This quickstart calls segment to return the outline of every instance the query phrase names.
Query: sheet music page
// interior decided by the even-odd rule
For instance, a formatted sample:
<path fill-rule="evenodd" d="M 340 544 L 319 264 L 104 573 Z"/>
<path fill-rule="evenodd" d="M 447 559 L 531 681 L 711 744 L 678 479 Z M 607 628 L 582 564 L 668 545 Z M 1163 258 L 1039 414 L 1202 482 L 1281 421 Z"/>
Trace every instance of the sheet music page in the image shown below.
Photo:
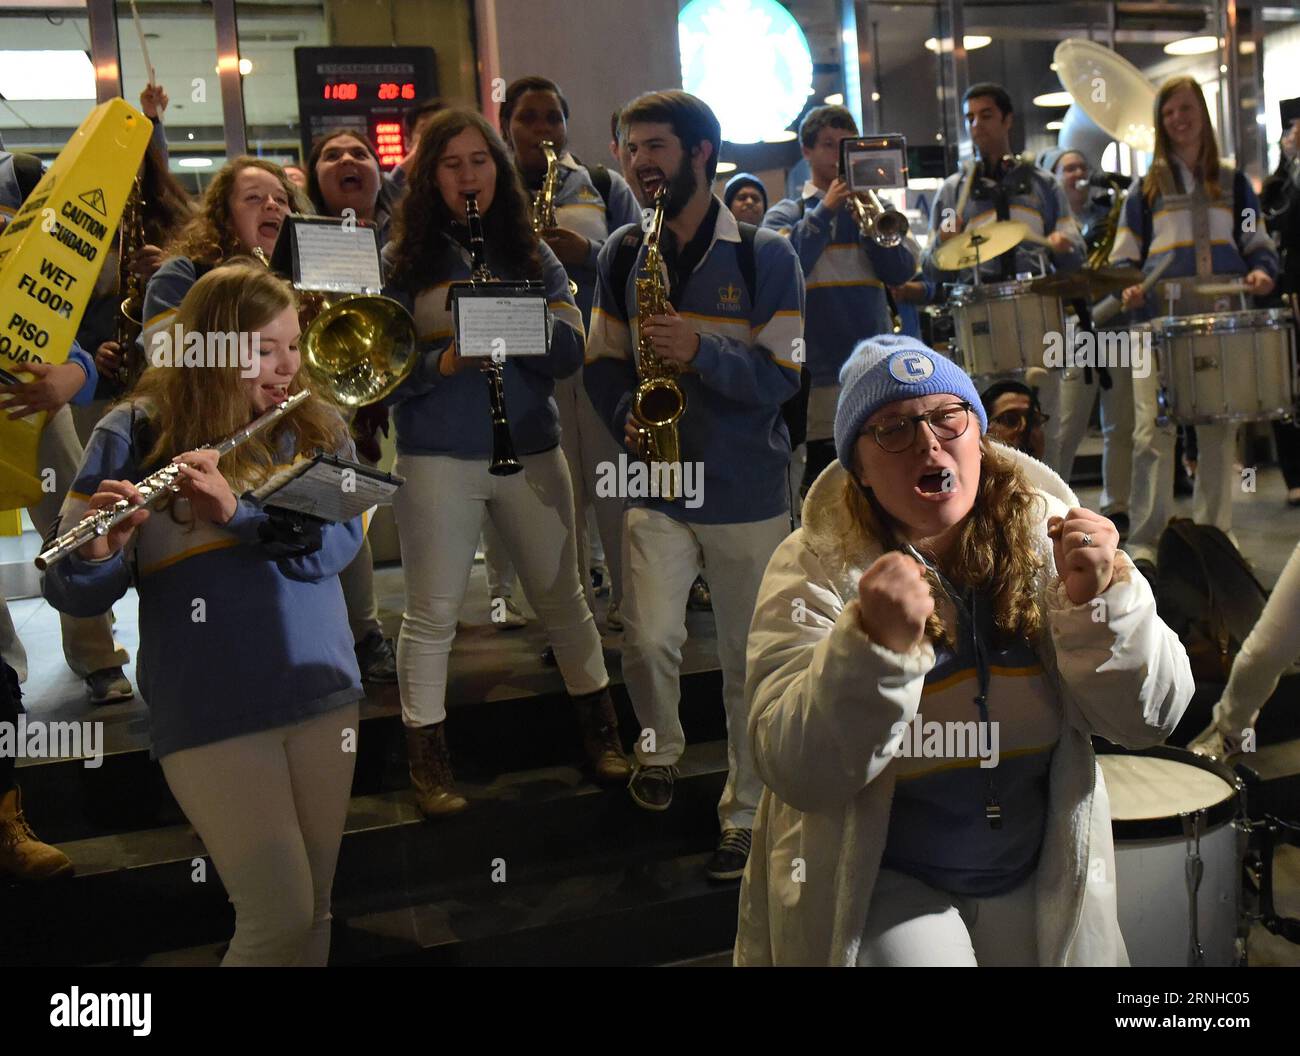
<path fill-rule="evenodd" d="M 506 296 L 461 296 L 456 299 L 457 349 L 461 356 L 491 357 L 495 352 L 505 356 L 545 355 L 547 350 L 546 298 L 539 296 Z"/>
<path fill-rule="evenodd" d="M 336 224 L 299 223 L 294 225 L 298 262 L 297 286 L 302 289 L 352 293 L 377 293 L 382 286 L 376 229 L 357 224 L 346 230 L 340 221 Z"/>

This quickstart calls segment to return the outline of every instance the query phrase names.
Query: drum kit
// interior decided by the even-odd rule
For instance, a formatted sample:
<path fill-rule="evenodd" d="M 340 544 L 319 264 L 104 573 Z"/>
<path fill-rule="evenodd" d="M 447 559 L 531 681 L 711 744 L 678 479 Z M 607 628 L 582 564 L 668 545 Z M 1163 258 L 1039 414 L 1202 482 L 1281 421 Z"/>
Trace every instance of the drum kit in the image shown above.
<path fill-rule="evenodd" d="M 1240 277 L 1207 276 L 1158 284 L 1153 297 L 1168 313 L 1147 323 L 1124 326 L 1131 340 L 1151 340 L 1159 382 L 1157 423 L 1186 425 L 1251 422 L 1293 417 L 1300 392 L 1296 348 L 1297 308 L 1251 310 Z M 934 335 L 952 334 L 947 349 L 982 390 L 995 380 L 1011 377 L 1023 381 L 1029 369 L 1045 367 L 1044 350 L 1056 336 L 1067 334 L 1067 304 L 1086 299 L 1097 325 L 1117 307 L 1120 292 L 1139 283 L 1150 288 L 1158 277 L 1128 267 L 1092 266 L 1065 273 L 1024 276 L 1004 282 L 982 282 L 979 267 L 1027 242 L 1047 242 L 1019 221 L 1000 221 L 966 229 L 936 249 L 933 260 L 942 271 L 971 270 L 972 282 L 951 286 L 946 319 L 932 321 Z M 1155 86 L 1134 65 L 1096 42 L 1069 39 L 1057 47 L 1054 58 L 1058 77 L 1077 105 L 1103 132 L 1137 150 L 1153 150 Z M 1229 301 L 1236 295 L 1242 299 L 1235 311 Z M 1108 90 L 1096 92 L 1099 80 Z"/>

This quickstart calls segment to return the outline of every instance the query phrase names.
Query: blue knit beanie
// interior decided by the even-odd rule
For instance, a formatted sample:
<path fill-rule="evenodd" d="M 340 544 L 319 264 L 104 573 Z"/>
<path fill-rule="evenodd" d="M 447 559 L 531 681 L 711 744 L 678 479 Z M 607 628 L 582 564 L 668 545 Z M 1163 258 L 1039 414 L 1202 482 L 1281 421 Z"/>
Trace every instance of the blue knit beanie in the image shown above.
<path fill-rule="evenodd" d="M 969 376 L 953 362 L 912 337 L 891 334 L 870 338 L 858 344 L 840 372 L 841 389 L 834 424 L 834 439 L 839 462 L 853 473 L 853 451 L 864 422 L 879 408 L 891 402 L 938 394 L 951 394 L 969 403 L 980 424 L 981 433 L 988 431 L 987 416 L 979 396 Z"/>

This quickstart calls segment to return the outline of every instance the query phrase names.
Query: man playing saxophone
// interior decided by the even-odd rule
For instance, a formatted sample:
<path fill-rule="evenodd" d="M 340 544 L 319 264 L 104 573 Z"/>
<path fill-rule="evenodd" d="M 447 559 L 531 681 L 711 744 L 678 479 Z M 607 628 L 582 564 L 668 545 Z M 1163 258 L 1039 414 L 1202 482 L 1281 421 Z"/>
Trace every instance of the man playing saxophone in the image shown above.
<path fill-rule="evenodd" d="M 643 205 L 651 205 L 662 190 L 662 279 L 668 298 L 662 313 L 640 317 L 638 292 L 649 247 L 642 227 L 629 225 L 612 235 L 602 250 L 583 381 L 598 413 L 629 450 L 636 450 L 637 420 L 632 412 L 642 366 L 638 351 L 647 342 L 659 360 L 676 365 L 686 408 L 677 425 L 681 460 L 703 471 L 698 491 L 669 500 L 627 488 L 623 672 L 641 728 L 630 792 L 637 805 L 654 812 L 668 809 L 685 740 L 678 714 L 681 647 L 687 635 L 684 613 L 691 584 L 705 569 L 712 593 L 729 733 L 729 773 L 718 810 L 723 837 L 706 870 L 713 879 L 737 878 L 744 870 L 761 782 L 753 767 L 744 697 L 745 648 L 757 590 L 770 555 L 789 529 L 786 471 L 790 441 L 779 407 L 799 389 L 803 323 L 803 281 L 797 257 L 787 241 L 770 232 L 739 224 L 711 191 L 721 138 L 718 119 L 703 101 L 677 90 L 637 97 L 621 114 L 620 137 L 629 150 L 631 184 Z"/>

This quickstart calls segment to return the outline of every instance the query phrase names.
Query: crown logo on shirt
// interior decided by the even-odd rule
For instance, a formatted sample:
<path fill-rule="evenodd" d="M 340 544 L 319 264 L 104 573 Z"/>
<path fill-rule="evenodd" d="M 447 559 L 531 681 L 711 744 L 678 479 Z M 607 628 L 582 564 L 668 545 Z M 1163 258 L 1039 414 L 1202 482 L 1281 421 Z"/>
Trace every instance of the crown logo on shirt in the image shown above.
<path fill-rule="evenodd" d="M 731 308 L 735 308 L 739 307 L 741 299 L 741 289 L 730 282 L 727 286 L 719 288 L 718 292 L 719 298 L 719 307 Z"/>

